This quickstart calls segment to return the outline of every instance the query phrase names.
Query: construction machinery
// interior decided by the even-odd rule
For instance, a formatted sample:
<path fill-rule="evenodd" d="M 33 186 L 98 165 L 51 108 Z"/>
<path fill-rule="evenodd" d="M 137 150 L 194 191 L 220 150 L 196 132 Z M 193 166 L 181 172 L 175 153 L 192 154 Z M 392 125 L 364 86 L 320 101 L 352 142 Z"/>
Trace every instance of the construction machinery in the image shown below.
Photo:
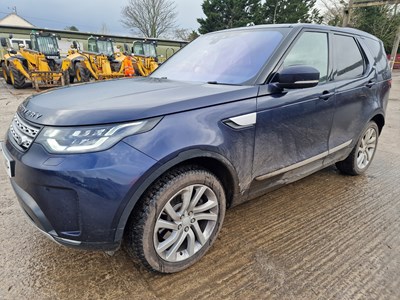
<path fill-rule="evenodd" d="M 156 42 L 144 41 L 137 41 L 133 42 L 132 53 L 133 58 L 134 58 L 133 62 L 133 66 L 135 70 L 136 75 L 147 76 L 151 74 L 154 70 L 158 68 L 158 59 L 157 55 Z"/>
<path fill-rule="evenodd" d="M 68 53 L 67 60 L 69 63 L 69 69 L 70 83 L 76 82 L 88 82 L 92 76 L 96 80 L 135 76 L 148 76 L 158 67 L 157 58 L 156 43 L 145 41 L 135 41 L 131 49 L 125 45 L 124 49 L 117 47 L 119 51 L 115 52 L 113 42 L 110 38 L 102 37 L 94 37 L 92 36 L 88 38 L 88 50 L 82 50 L 76 40 L 72 43 L 71 48 Z"/>
<path fill-rule="evenodd" d="M 30 35 L 32 49 L 28 49 L 20 45 L 18 52 L 10 47 L 4 57 L 4 64 L 2 65 L 3 75 L 7 75 L 6 81 L 11 84 L 17 89 L 24 88 L 26 81 L 31 81 L 33 87 L 37 90 L 42 87 L 48 87 L 61 86 L 65 85 L 68 74 L 69 61 L 61 60 L 57 40 L 58 36 L 54 34 L 46 32 L 37 32 L 33 31 Z M 10 39 L 13 37 L 10 34 Z"/>
<path fill-rule="evenodd" d="M 15 55 L 17 52 L 13 50 L 10 42 L 8 38 L 2 37 L 0 39 L 1 48 L 0 49 L 0 63 L 2 70 L 2 74 L 7 83 L 10 84 L 11 82 L 8 70 L 6 66 L 6 59 L 11 55 Z"/>
<path fill-rule="evenodd" d="M 81 50 L 77 41 L 74 41 L 68 53 L 67 59 L 70 63 L 69 72 L 71 84 L 75 79 L 79 82 L 87 82 L 92 77 L 97 80 L 117 78 L 128 76 L 126 69 L 129 65 L 129 61 L 131 58 L 126 56 L 123 52 L 114 53 L 114 47 L 111 39 L 103 37 L 95 37 L 91 36 L 88 40 L 88 51 Z"/>

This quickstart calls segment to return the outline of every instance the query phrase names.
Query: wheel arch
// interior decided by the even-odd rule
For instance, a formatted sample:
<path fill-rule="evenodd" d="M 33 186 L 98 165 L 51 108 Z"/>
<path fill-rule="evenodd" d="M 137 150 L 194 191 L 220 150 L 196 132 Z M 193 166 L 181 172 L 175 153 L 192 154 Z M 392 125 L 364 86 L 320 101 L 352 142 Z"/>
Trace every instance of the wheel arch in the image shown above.
<path fill-rule="evenodd" d="M 168 160 L 161 164 L 157 164 L 156 167 L 148 171 L 148 176 L 144 175 L 145 178 L 140 185 L 136 187 L 134 192 L 124 209 L 119 219 L 114 240 L 117 241 L 121 241 L 129 218 L 141 198 L 157 179 L 172 169 L 185 165 L 197 165 L 206 169 L 213 173 L 221 182 L 225 191 L 227 200 L 226 203 L 227 208 L 230 206 L 234 198 L 239 192 L 239 180 L 235 169 L 231 163 L 222 155 L 212 151 L 196 150 L 190 150 L 180 153 L 172 159 Z"/>
<path fill-rule="evenodd" d="M 81 55 L 79 56 L 77 56 L 70 59 L 71 64 L 70 65 L 71 70 L 73 68 L 74 71 L 76 64 L 77 63 L 79 62 L 80 63 L 84 61 L 85 59 L 85 57 Z"/>
<path fill-rule="evenodd" d="M 380 135 L 385 124 L 385 119 L 383 114 L 382 113 L 378 113 L 370 119 L 370 121 L 374 121 L 377 125 L 379 130 L 379 133 Z"/>
<path fill-rule="evenodd" d="M 22 56 L 13 56 L 9 57 L 6 61 L 8 62 L 8 65 L 13 64 L 11 65 L 16 65 L 13 62 L 13 61 L 18 60 L 22 65 L 24 67 L 27 69 L 29 69 L 28 67 L 28 63 L 27 59 Z"/>

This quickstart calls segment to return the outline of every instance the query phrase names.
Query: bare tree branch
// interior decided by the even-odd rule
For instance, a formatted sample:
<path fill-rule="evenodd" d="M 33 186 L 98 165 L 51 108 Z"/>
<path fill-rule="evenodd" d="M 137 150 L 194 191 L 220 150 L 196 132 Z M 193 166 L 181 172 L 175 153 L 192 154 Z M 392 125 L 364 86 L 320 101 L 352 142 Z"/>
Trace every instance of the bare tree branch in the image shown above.
<path fill-rule="evenodd" d="M 170 0 L 129 0 L 127 5 L 121 10 L 122 17 L 121 21 L 124 26 L 132 30 L 133 32 L 142 34 L 146 37 L 154 37 L 156 38 L 166 34 L 170 31 L 175 28 L 176 16 L 177 18 L 176 8 L 175 4 Z"/>
<path fill-rule="evenodd" d="M 335 26 L 339 26 L 341 25 L 343 21 L 344 11 L 345 8 L 348 4 L 348 0 L 320 0 L 320 4 L 321 3 L 323 7 L 322 11 L 324 16 L 324 23 Z"/>

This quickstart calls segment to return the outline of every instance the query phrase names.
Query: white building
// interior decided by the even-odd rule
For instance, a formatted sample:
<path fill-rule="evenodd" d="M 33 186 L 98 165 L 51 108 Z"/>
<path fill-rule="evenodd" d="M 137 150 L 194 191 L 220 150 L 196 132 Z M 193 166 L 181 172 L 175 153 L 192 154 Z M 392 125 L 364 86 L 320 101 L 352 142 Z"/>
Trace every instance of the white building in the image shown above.
<path fill-rule="evenodd" d="M 0 25 L 7 26 L 15 26 L 26 27 L 30 27 L 34 28 L 35 26 L 23 18 L 19 16 L 15 13 L 11 13 L 0 20 Z"/>

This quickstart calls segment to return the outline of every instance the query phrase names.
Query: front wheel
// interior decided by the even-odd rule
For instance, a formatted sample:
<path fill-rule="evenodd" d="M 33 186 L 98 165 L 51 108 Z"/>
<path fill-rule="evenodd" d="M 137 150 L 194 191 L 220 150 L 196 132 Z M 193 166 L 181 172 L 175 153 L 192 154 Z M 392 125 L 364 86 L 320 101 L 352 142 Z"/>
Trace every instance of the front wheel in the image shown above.
<path fill-rule="evenodd" d="M 69 85 L 70 81 L 70 74 L 68 68 L 66 71 L 65 69 L 62 73 L 63 78 L 64 86 Z"/>
<path fill-rule="evenodd" d="M 15 89 L 21 89 L 25 87 L 25 78 L 23 74 L 15 67 L 12 65 L 10 65 L 9 71 L 11 82 L 11 83 Z"/>
<path fill-rule="evenodd" d="M 5 80 L 7 84 L 11 84 L 11 79 L 9 75 L 9 73 L 6 66 L 5 62 L 2 62 L 1 65 L 3 77 Z"/>
<path fill-rule="evenodd" d="M 78 83 L 79 82 L 89 82 L 90 80 L 90 73 L 88 69 L 83 66 L 80 62 L 77 62 L 75 65 L 75 77 Z"/>
<path fill-rule="evenodd" d="M 197 167 L 189 166 L 173 170 L 165 175 L 154 184 L 147 193 L 131 217 L 126 233 L 126 246 L 129 253 L 135 255 L 147 268 L 164 273 L 171 273 L 180 271 L 187 268 L 199 260 L 204 255 L 214 242 L 219 232 L 224 218 L 226 205 L 225 193 L 221 183 L 216 176 L 207 170 Z"/>
<path fill-rule="evenodd" d="M 374 121 L 370 121 L 367 125 L 357 143 L 348 157 L 344 160 L 337 163 L 336 162 L 336 166 L 342 173 L 350 175 L 358 175 L 363 174 L 367 170 L 371 163 L 374 157 L 376 150 L 378 141 L 379 133 L 379 129 L 377 125 Z"/>

